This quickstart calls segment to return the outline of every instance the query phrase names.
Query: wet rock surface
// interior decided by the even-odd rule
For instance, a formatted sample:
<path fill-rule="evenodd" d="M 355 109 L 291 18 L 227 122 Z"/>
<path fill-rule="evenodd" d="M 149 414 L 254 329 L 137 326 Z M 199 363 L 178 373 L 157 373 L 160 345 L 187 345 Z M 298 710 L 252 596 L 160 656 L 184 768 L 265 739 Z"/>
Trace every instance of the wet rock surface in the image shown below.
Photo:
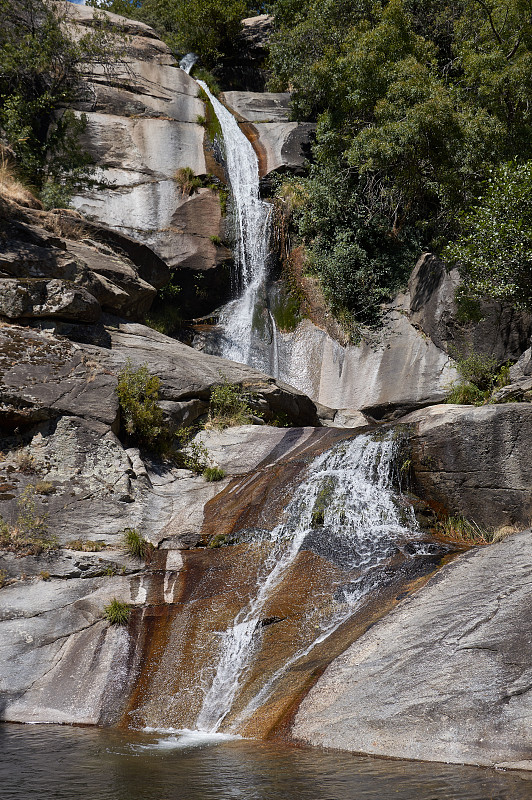
<path fill-rule="evenodd" d="M 532 532 L 527 531 L 485 548 L 474 550 L 441 570 L 422 591 L 402 602 L 400 606 L 366 633 L 327 669 L 301 704 L 291 732 L 297 738 L 313 744 L 365 753 L 415 759 L 476 764 L 530 769 L 530 729 L 532 710 L 530 703 L 532 640 L 529 631 Z"/>

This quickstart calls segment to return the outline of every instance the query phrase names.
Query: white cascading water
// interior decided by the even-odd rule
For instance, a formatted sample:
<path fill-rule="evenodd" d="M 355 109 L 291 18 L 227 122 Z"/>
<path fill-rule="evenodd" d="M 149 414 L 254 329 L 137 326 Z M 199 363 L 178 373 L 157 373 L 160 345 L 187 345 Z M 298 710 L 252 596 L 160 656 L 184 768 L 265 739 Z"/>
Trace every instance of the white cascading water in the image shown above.
<path fill-rule="evenodd" d="M 251 144 L 241 130 L 234 116 L 214 97 L 205 83 L 199 80 L 197 82 L 207 94 L 222 128 L 224 153 L 233 201 L 234 224 L 236 245 L 235 256 L 238 277 L 236 289 L 239 296 L 224 307 L 220 317 L 221 335 L 221 355 L 230 360 L 262 368 L 262 363 L 254 363 L 252 347 L 253 320 L 259 294 L 266 281 L 271 206 L 260 199 L 258 159 Z"/>
<path fill-rule="evenodd" d="M 347 567 L 357 570 L 358 577 L 335 598 L 337 609 L 310 646 L 297 652 L 268 681 L 230 727 L 234 730 L 267 700 L 278 678 L 290 667 L 335 631 L 379 584 L 378 567 L 394 554 L 406 539 L 415 539 L 419 533 L 412 511 L 406 523 L 401 519 L 392 484 L 393 467 L 396 445 L 392 438 L 376 440 L 368 436 L 363 435 L 340 444 L 316 458 L 309 468 L 308 476 L 297 488 L 285 512 L 285 521 L 273 530 L 270 537 L 270 552 L 258 575 L 255 597 L 239 612 L 230 628 L 222 634 L 214 677 L 207 691 L 196 722 L 196 730 L 214 733 L 218 731 L 232 706 L 248 667 L 251 663 L 260 629 L 261 615 L 268 599 L 286 575 L 309 535 L 316 532 L 316 507 L 320 509 L 319 527 L 324 537 L 334 533 L 334 547 L 347 554 Z"/>

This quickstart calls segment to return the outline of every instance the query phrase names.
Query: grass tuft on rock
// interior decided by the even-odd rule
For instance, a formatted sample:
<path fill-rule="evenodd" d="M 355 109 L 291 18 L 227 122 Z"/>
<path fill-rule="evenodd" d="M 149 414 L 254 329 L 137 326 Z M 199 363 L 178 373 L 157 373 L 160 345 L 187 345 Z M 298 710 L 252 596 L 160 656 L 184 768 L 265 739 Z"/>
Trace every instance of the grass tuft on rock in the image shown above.
<path fill-rule="evenodd" d="M 131 611 L 130 605 L 119 601 L 115 598 L 113 598 L 109 605 L 104 607 L 104 618 L 112 625 L 119 625 L 123 626 L 128 624 Z"/>
<path fill-rule="evenodd" d="M 147 560 L 153 551 L 153 545 L 141 535 L 139 531 L 130 527 L 124 529 L 123 538 L 124 546 L 128 554 L 134 557 Z"/>
<path fill-rule="evenodd" d="M 226 475 L 225 471 L 218 467 L 208 467 L 203 471 L 202 475 L 205 480 L 209 482 L 216 482 L 222 480 Z"/>

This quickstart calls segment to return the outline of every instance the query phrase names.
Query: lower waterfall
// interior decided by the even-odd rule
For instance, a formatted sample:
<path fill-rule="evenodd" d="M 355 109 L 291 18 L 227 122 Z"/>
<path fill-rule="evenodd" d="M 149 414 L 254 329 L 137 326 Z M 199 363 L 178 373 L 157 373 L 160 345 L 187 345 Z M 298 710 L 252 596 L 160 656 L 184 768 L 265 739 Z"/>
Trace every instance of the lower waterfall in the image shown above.
<path fill-rule="evenodd" d="M 252 528 L 238 531 L 234 544 L 211 551 L 200 578 L 195 570 L 187 605 L 181 605 L 157 648 L 156 657 L 148 664 L 150 689 L 137 703 L 133 715 L 136 724 L 162 729 L 193 730 L 204 733 L 253 735 L 287 702 L 284 693 L 298 693 L 317 654 L 326 661 L 343 650 L 350 641 L 342 639 L 341 629 L 388 585 L 399 580 L 404 564 L 428 553 L 412 511 L 394 487 L 398 443 L 390 436 L 361 435 L 341 442 L 312 460 L 273 530 Z M 220 565 L 228 571 L 220 577 Z"/>

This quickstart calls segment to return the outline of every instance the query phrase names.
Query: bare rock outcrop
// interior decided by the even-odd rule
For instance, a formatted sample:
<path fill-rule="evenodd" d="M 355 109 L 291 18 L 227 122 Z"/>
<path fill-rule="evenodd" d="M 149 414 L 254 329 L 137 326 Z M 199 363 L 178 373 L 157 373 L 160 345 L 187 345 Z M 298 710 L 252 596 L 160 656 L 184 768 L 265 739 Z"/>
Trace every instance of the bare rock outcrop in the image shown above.
<path fill-rule="evenodd" d="M 532 519 L 532 463 L 530 457 L 532 445 L 532 403 L 505 403 L 500 405 L 470 406 L 440 405 L 418 411 L 400 420 L 410 427 L 412 467 L 417 491 L 437 507 L 443 508 L 454 515 L 463 515 L 490 529 L 506 526 L 527 527 Z"/>
<path fill-rule="evenodd" d="M 204 104 L 198 97 L 199 88 L 195 81 L 179 67 L 170 50 L 148 26 L 139 24 L 113 14 L 108 14 L 112 28 L 128 34 L 123 58 L 109 70 L 97 68 L 86 76 L 92 99 L 80 104 L 78 110 L 87 116 L 87 126 L 82 143 L 98 167 L 105 185 L 81 193 L 73 199 L 73 205 L 89 219 L 105 224 L 149 246 L 173 268 L 183 266 L 189 269 L 208 270 L 227 260 L 227 252 L 215 246 L 211 239 L 223 236 L 218 195 L 210 189 L 204 189 L 192 196 L 184 193 L 175 173 L 181 168 L 190 168 L 195 175 L 205 175 L 208 171 L 203 147 L 204 128 L 196 121 L 205 114 Z M 93 9 L 76 6 L 71 13 L 73 29 L 93 25 Z M 182 222 L 183 209 L 191 199 L 194 205 L 193 214 L 204 219 L 201 231 L 186 228 Z"/>
<path fill-rule="evenodd" d="M 419 593 L 405 600 L 330 665 L 300 706 L 292 730 L 294 737 L 316 745 L 391 757 L 525 769 L 532 769 L 531 750 L 532 708 L 530 697 L 532 682 L 532 639 L 529 632 L 532 534 L 529 530 L 487 547 L 474 550 L 439 571 Z"/>

